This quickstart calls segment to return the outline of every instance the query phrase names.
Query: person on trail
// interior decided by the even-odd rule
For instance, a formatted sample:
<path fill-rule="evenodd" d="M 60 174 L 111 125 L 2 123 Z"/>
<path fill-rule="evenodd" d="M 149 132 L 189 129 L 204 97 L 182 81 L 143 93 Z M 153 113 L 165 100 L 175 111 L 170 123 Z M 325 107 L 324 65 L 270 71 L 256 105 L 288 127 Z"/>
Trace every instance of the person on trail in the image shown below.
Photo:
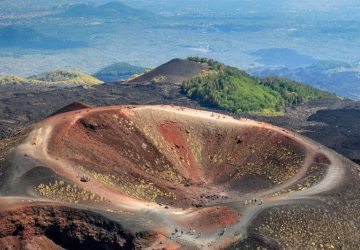
<path fill-rule="evenodd" d="M 83 174 L 80 178 L 80 181 L 83 182 L 89 182 L 90 180 L 90 178 L 88 176 L 84 175 Z"/>

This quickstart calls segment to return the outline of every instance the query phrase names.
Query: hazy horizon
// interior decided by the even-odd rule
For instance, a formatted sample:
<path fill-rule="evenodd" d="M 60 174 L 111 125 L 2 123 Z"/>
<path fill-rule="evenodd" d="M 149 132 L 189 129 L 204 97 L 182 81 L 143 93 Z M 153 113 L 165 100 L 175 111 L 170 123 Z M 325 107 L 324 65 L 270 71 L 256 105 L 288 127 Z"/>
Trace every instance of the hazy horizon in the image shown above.
<path fill-rule="evenodd" d="M 360 36 L 360 3 L 352 0 L 334 1 L 305 1 L 229 0 L 224 1 L 206 0 L 171 1 L 125 0 L 121 2 L 137 9 L 141 18 L 142 11 L 154 12 L 158 18 L 147 21 L 117 18 L 110 20 L 104 17 L 67 18 L 59 18 L 52 15 L 68 4 L 88 3 L 97 6 L 111 1 L 97 0 L 80 1 L 66 0 L 57 1 L 47 0 L 34 1 L 26 0 L 14 1 L 0 0 L 0 28 L 11 26 L 30 28 L 39 33 L 45 41 L 52 41 L 56 38 L 58 43 L 71 40 L 88 46 L 52 50 L 38 46 L 20 46 L 0 48 L 0 75 L 16 74 L 26 76 L 56 68 L 75 69 L 91 73 L 102 67 L 117 61 L 123 61 L 146 67 L 154 67 L 175 57 L 201 56 L 213 58 L 235 66 L 247 69 L 264 65 L 252 54 L 260 49 L 281 48 L 291 49 L 302 55 L 310 56 L 316 59 L 354 63 L 360 60 L 360 49 L 358 45 Z M 36 64 L 30 63 L 36 60 Z"/>

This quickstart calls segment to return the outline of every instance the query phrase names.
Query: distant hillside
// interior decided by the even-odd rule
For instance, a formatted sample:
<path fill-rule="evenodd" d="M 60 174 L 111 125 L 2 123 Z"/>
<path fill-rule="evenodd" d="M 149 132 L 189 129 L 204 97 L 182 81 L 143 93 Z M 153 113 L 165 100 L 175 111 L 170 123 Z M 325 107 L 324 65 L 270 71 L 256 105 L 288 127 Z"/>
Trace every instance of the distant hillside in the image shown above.
<path fill-rule="evenodd" d="M 16 26 L 7 26 L 5 27 L 0 27 L 0 48 L 14 47 L 18 47 L 40 49 L 59 49 L 76 48 L 88 46 L 86 42 L 69 40 L 57 38 L 49 37 L 42 34 L 31 28 Z"/>
<path fill-rule="evenodd" d="M 34 85 L 42 84 L 65 85 L 95 85 L 103 83 L 103 82 L 89 75 L 80 72 L 74 71 L 56 70 L 58 71 L 47 72 L 39 75 L 33 76 L 26 78 L 15 76 L 9 76 L 0 78 L 0 84 L 36 84 Z"/>
<path fill-rule="evenodd" d="M 145 68 L 139 66 L 135 66 L 124 62 L 119 62 L 110 65 L 96 72 L 93 76 L 105 82 L 109 81 L 124 80 L 136 74 L 140 74 L 144 72 L 145 72 Z"/>
<path fill-rule="evenodd" d="M 142 75 L 136 78 L 129 81 L 131 83 L 166 83 L 181 84 L 185 80 L 189 79 L 202 73 L 208 71 L 208 66 L 195 62 L 188 60 L 178 59 L 174 59 Z"/>
<path fill-rule="evenodd" d="M 257 57 L 257 62 L 267 65 L 285 66 L 290 68 L 303 66 L 310 65 L 316 62 L 316 59 L 308 55 L 300 54 L 296 50 L 285 48 L 271 48 L 267 49 L 261 49 L 250 54 Z"/>
<path fill-rule="evenodd" d="M 272 68 L 270 67 L 254 68 L 249 71 L 255 75 L 260 77 L 275 76 L 285 77 L 296 81 L 303 82 L 320 89 L 328 91 L 356 100 L 360 100 L 360 64 L 351 64 L 342 62 L 330 61 L 318 61 L 318 62 L 309 66 L 294 68 L 280 67 Z"/>
<path fill-rule="evenodd" d="M 207 63 L 211 71 L 199 75 L 184 81 L 182 87 L 184 93 L 189 97 L 197 100 L 206 105 L 236 113 L 256 113 L 264 115 L 273 115 L 280 114 L 281 107 L 286 106 L 303 103 L 312 100 L 326 98 L 336 98 L 336 96 L 330 93 L 316 89 L 312 87 L 282 78 L 258 78 L 251 76 L 245 72 L 233 67 L 230 67 L 215 61 L 201 58 L 190 58 L 191 61 L 203 64 Z"/>
<path fill-rule="evenodd" d="M 114 1 L 115 2 L 110 2 L 100 6 L 95 6 L 88 4 L 77 4 L 71 5 L 66 8 L 63 13 L 59 14 L 63 17 L 74 17 L 97 18 L 127 18 L 131 17 L 144 18 L 154 17 L 154 14 L 147 11 L 136 9 L 128 6 L 120 2 Z"/>

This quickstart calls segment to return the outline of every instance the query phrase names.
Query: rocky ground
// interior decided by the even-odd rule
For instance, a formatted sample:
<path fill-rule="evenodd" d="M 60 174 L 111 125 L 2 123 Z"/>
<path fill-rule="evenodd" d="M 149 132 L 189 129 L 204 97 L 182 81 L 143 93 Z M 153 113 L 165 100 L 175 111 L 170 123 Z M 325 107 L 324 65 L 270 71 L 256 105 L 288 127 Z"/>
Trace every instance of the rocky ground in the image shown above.
<path fill-rule="evenodd" d="M 37 122 L 67 105 L 73 102 L 82 102 L 90 105 L 101 106 L 128 104 L 175 104 L 194 107 L 199 105 L 194 102 L 182 96 L 179 92 L 179 87 L 166 84 L 154 84 L 150 85 L 136 84 L 106 84 L 92 87 L 58 87 L 30 86 L 26 87 L 22 86 L 0 86 L 0 138 L 4 138 L 16 131 L 22 127 Z"/>

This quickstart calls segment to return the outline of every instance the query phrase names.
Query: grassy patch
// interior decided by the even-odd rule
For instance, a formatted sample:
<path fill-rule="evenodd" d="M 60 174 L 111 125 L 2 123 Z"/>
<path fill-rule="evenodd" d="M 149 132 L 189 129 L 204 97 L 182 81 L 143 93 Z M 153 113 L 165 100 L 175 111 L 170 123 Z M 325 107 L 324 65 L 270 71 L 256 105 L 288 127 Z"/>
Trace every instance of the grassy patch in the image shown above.
<path fill-rule="evenodd" d="M 39 75 L 33 76 L 26 78 L 15 76 L 7 76 L 0 79 L 0 84 L 28 84 L 39 85 L 43 84 L 62 85 L 67 85 L 71 84 L 76 85 L 97 85 L 103 83 L 103 82 L 89 75 L 80 72 L 74 71 L 56 70 L 58 71 L 47 72 Z"/>
<path fill-rule="evenodd" d="M 67 202 L 75 203 L 83 201 L 90 201 L 97 202 L 104 201 L 104 198 L 97 195 L 89 191 L 80 188 L 74 185 L 67 184 L 63 181 L 54 181 L 56 182 L 45 184 L 39 184 L 35 189 L 40 195 L 49 199 L 62 201 Z"/>

